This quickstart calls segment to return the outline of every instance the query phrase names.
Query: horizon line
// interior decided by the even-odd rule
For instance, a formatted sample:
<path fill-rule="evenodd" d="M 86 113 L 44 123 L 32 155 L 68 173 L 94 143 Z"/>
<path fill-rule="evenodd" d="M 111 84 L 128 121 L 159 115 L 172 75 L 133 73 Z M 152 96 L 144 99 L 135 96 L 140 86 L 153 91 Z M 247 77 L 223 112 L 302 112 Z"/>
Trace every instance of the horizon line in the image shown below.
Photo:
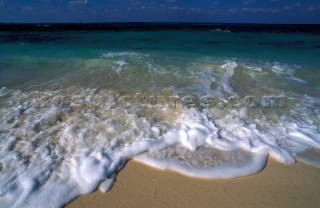
<path fill-rule="evenodd" d="M 91 24 L 209 24 L 207 25 L 212 24 L 237 25 L 244 25 L 248 24 L 253 25 L 320 25 L 320 23 L 267 23 L 247 22 L 195 22 L 179 22 L 155 21 L 149 22 L 137 21 L 133 21 L 129 22 L 123 21 L 102 22 L 97 22 L 91 21 L 93 22 L 0 22 L 1 25 L 17 24 L 21 25 L 36 24 L 42 25 L 67 24 L 84 24 L 82 25 Z"/>

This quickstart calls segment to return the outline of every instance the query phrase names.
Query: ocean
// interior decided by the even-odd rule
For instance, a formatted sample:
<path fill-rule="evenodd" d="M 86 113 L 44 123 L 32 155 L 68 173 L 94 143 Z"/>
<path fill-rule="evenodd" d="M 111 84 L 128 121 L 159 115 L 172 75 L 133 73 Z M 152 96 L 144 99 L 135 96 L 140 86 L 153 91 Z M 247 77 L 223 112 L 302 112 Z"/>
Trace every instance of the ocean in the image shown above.
<path fill-rule="evenodd" d="M 233 178 L 251 175 L 259 172 L 265 167 L 268 156 L 283 164 L 293 164 L 297 161 L 319 167 L 320 161 L 320 69 L 320 25 L 293 25 L 150 23 L 112 23 L 106 24 L 0 24 L 0 207 L 55 207 L 62 207 L 76 197 L 99 189 L 104 192 L 110 189 L 118 172 L 123 168 L 128 160 L 136 160 L 156 168 L 173 170 L 189 176 L 212 179 Z"/>

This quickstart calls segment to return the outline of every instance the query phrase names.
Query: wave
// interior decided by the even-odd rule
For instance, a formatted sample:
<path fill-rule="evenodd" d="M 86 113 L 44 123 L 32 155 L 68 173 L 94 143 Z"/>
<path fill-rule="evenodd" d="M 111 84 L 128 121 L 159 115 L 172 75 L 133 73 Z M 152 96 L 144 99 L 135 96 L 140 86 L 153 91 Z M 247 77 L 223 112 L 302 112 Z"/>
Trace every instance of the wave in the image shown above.
<path fill-rule="evenodd" d="M 118 98 L 116 92 L 104 89 L 80 88 L 74 86 L 66 89 L 22 92 L 18 90 L 0 89 L 0 101 L 11 105 L 0 108 L 1 121 L 0 126 L 1 130 L 0 139 L 1 144 L 0 157 L 0 207 L 45 207 L 49 202 L 52 207 L 60 207 L 79 195 L 91 192 L 98 188 L 103 191 L 108 191 L 112 185 L 116 175 L 129 159 L 135 159 L 154 167 L 174 170 L 190 176 L 206 178 L 230 178 L 244 176 L 256 173 L 264 167 L 268 155 L 280 162 L 287 164 L 294 164 L 298 153 L 314 148 L 320 148 L 320 133 L 317 125 L 320 119 L 320 113 L 317 108 L 318 98 L 306 97 L 300 102 L 295 103 L 291 109 L 281 108 L 222 108 L 174 107 L 166 106 L 156 107 L 148 105 L 125 108 L 116 102 Z M 221 66 L 218 70 L 222 70 L 223 89 L 227 91 L 235 91 L 228 83 L 239 69 L 236 62 Z M 52 199 L 53 194 L 57 197 Z"/>

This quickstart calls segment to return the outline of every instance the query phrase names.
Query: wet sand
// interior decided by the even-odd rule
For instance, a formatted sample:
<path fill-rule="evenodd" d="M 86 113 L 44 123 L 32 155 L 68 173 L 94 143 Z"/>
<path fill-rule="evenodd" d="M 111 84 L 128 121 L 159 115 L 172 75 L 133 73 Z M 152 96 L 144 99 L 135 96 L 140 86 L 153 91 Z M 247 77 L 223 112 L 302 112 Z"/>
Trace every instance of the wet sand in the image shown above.
<path fill-rule="evenodd" d="M 65 207 L 68 208 L 119 208 L 126 207 L 130 208 L 151 207 L 157 208 L 178 207 L 188 208 L 201 207 L 285 207 L 295 208 L 308 207 L 318 207 L 320 204 L 320 169 L 300 163 L 288 166 L 269 159 L 268 163 L 264 170 L 257 174 L 250 176 L 241 178 L 224 180 L 207 180 L 188 177 L 172 171 L 164 171 L 151 168 L 135 161 L 129 161 L 125 167 L 118 175 L 115 183 L 110 191 L 102 194 L 99 190 L 93 193 L 79 197 Z"/>

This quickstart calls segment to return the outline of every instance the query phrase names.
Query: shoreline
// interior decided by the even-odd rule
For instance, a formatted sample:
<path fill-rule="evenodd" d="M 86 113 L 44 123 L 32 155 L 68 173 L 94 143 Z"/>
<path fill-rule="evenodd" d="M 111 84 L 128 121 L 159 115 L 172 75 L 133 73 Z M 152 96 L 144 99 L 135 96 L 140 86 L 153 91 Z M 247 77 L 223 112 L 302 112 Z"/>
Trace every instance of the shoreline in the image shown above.
<path fill-rule="evenodd" d="M 130 160 L 122 170 L 118 174 L 115 182 L 109 192 L 103 193 L 98 190 L 92 193 L 78 197 L 67 205 L 64 208 L 78 208 L 127 207 L 153 207 L 157 208 L 168 207 L 255 207 L 291 207 L 295 208 L 308 207 L 317 207 L 320 203 L 320 169 L 299 162 L 293 165 L 285 165 L 277 162 L 269 158 L 266 167 L 260 172 L 254 175 L 250 176 L 232 179 L 202 179 L 189 177 L 173 171 L 165 171 L 152 168 L 136 161 Z"/>

